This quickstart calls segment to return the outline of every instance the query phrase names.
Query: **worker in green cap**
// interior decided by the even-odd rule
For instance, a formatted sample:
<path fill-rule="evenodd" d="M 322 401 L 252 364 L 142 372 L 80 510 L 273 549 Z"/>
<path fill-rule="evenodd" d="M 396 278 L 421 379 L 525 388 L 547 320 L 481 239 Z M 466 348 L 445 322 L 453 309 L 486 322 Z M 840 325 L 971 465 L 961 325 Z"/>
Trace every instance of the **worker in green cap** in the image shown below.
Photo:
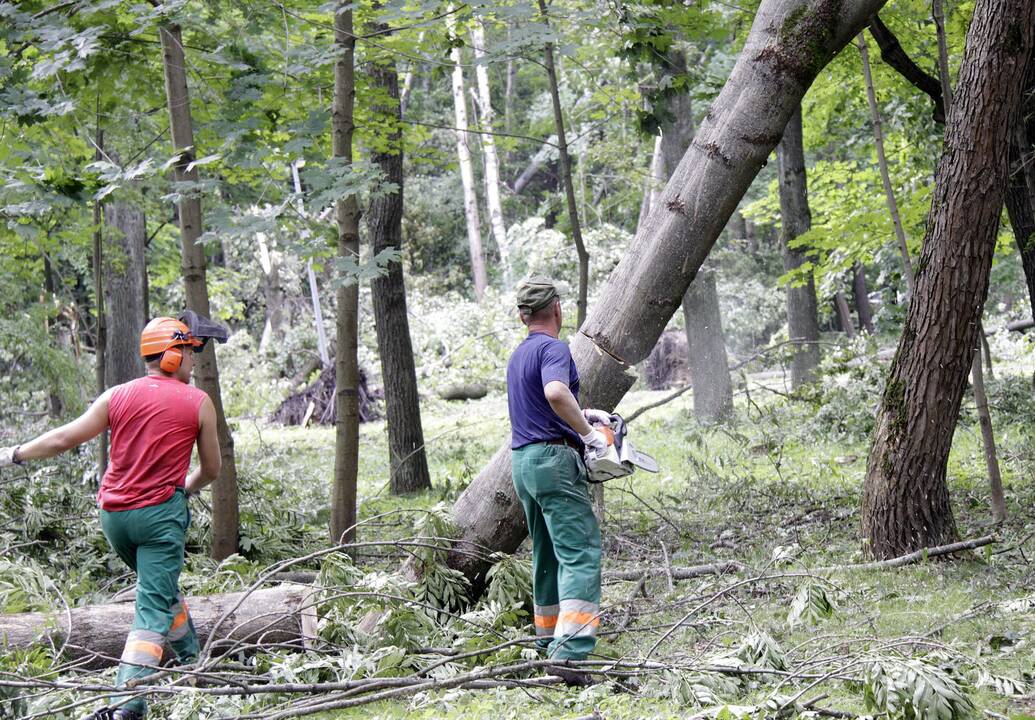
<path fill-rule="evenodd" d="M 599 617 L 601 565 L 600 529 L 592 508 L 583 456 L 585 447 L 600 453 L 607 449 L 607 439 L 591 423 L 609 423 L 610 414 L 595 409 L 581 410 L 578 401 L 579 375 L 567 344 L 558 338 L 562 325 L 562 309 L 558 289 L 549 279 L 534 277 L 521 283 L 517 291 L 517 305 L 521 321 L 528 329 L 528 335 L 511 355 L 507 370 L 508 405 L 512 431 L 512 477 L 516 492 L 524 510 L 533 548 L 534 625 L 540 644 L 552 659 L 582 661 L 595 646 Z M 559 667 L 551 670 L 570 684 L 585 684 L 589 681 L 583 674 Z"/>

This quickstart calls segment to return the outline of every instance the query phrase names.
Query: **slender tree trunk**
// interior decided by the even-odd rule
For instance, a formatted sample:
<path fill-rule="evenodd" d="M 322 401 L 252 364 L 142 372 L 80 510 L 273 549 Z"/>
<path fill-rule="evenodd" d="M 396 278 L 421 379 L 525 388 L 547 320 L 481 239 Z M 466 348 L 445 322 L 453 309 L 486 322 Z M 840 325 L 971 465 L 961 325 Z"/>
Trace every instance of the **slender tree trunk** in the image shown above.
<path fill-rule="evenodd" d="M 516 84 L 517 67 L 514 61 L 514 57 L 512 53 L 508 53 L 506 68 L 506 77 L 504 99 L 504 130 L 508 133 L 512 132 L 513 124 L 513 100 Z M 507 31 L 507 40 L 509 44 L 512 38 L 512 28 L 508 24 Z M 510 158 L 508 154 L 508 162 Z"/>
<path fill-rule="evenodd" d="M 469 139 L 465 87 L 462 65 L 461 47 L 453 47 L 450 56 L 453 63 L 452 78 L 452 88 L 456 131 L 456 147 L 464 198 L 464 207 L 471 264 L 474 281 L 475 298 L 481 302 L 488 283 L 482 239 L 475 180 L 469 145 Z M 450 4 L 447 25 L 451 33 L 456 32 L 456 21 Z"/>
<path fill-rule="evenodd" d="M 351 283 L 340 285 L 337 291 L 337 346 L 335 362 L 336 384 L 336 431 L 334 477 L 331 494 L 330 539 L 332 543 L 352 542 L 356 534 L 360 409 L 360 377 L 358 359 L 359 282 L 353 278 Z M 351 165 L 353 158 L 354 108 L 355 102 L 355 45 L 353 11 L 347 1 L 339 7 L 335 17 L 335 43 L 338 53 L 334 70 L 334 93 L 332 111 L 332 134 L 333 156 Z M 339 259 L 359 262 L 359 229 L 360 213 L 357 195 L 351 194 L 336 202 Z"/>
<path fill-rule="evenodd" d="M 938 49 L 938 68 L 944 106 L 946 116 L 948 112 L 948 108 L 952 105 L 952 89 L 948 61 L 948 51 L 945 30 L 943 9 L 941 0 L 932 0 L 932 14 L 935 25 Z"/>
<path fill-rule="evenodd" d="M 817 73 L 857 34 L 880 8 L 883 0 L 763 0 L 733 71 L 705 117 L 692 144 L 673 173 L 659 201 L 601 291 L 601 299 L 572 341 L 572 353 L 581 375 L 580 399 L 590 407 L 613 408 L 637 379 L 630 370 L 650 353 L 668 322 L 680 306 L 687 288 L 748 188 L 772 152 Z M 512 553 L 527 535 L 522 508 L 515 495 L 509 472 L 509 448 L 504 444 L 454 504 L 453 517 L 459 536 L 448 563 L 472 578 L 476 592 L 487 567 L 482 548 Z"/>
<path fill-rule="evenodd" d="M 314 316 L 314 322 L 317 339 L 318 350 L 323 368 L 329 367 L 331 363 L 329 352 L 329 345 L 323 320 L 322 309 L 317 280 L 311 257 L 307 262 L 307 277 Z M 297 211 L 302 218 L 306 217 L 299 172 L 299 162 L 291 163 L 291 170 L 294 188 L 297 196 Z M 308 237 L 308 229 L 303 229 L 303 236 Z"/>
<path fill-rule="evenodd" d="M 44 302 L 49 304 L 55 300 L 57 283 L 55 279 L 55 271 L 49 255 L 44 255 Z M 49 411 L 50 417 L 55 419 L 60 418 L 64 411 L 64 403 L 56 383 L 51 382 L 48 391 Z M 49 317 L 44 319 L 44 335 L 49 338 L 52 328 Z"/>
<path fill-rule="evenodd" d="M 372 280 L 373 306 L 384 387 L 390 458 L 390 490 L 395 494 L 416 492 L 431 487 L 424 442 L 415 367 L 408 322 L 402 262 L 396 261 L 389 264 L 387 273 Z M 389 248 L 402 249 L 403 180 L 403 147 L 398 102 L 398 80 L 393 60 L 381 58 L 371 64 L 369 72 L 371 84 L 389 102 L 374 107 L 382 123 L 390 128 L 387 137 L 389 149 L 371 152 L 371 161 L 379 167 L 387 181 L 397 186 L 397 191 L 380 195 L 372 199 L 366 218 L 374 256 Z"/>
<path fill-rule="evenodd" d="M 869 294 L 865 268 L 861 263 L 854 263 L 853 268 L 853 298 L 859 320 L 860 330 L 871 335 L 876 331 L 872 319 L 872 312 L 868 296 Z"/>
<path fill-rule="evenodd" d="M 903 269 L 910 297 L 915 291 L 915 278 L 909 255 L 908 247 L 891 181 L 884 148 L 881 115 L 877 104 L 870 66 L 867 45 L 864 34 L 860 34 L 857 39 L 857 45 L 861 54 L 863 70 L 873 126 L 873 132 L 879 167 L 889 212 L 892 220 L 903 264 Z"/>
<path fill-rule="evenodd" d="M 579 268 L 579 282 L 576 326 L 581 329 L 586 317 L 589 274 L 589 255 L 583 241 L 577 208 L 571 170 L 571 165 L 565 133 L 563 114 L 559 96 L 558 81 L 554 59 L 553 42 L 547 42 L 544 47 L 545 63 L 552 102 L 555 126 L 558 138 L 558 147 L 560 171 L 565 189 L 565 194 L 572 236 L 577 252 Z M 549 25 L 547 10 L 544 0 L 538 0 L 539 9 L 544 23 Z"/>
<path fill-rule="evenodd" d="M 948 112 L 944 147 L 919 264 L 922 268 L 878 412 L 863 492 L 862 530 L 875 557 L 885 558 L 954 540 L 957 534 L 946 483 L 946 465 L 968 371 L 972 366 L 1008 173 L 1007 151 L 1010 126 L 1015 120 L 1027 62 L 1035 37 L 1035 4 L 1027 0 L 977 0 L 954 100 Z"/>
<path fill-rule="evenodd" d="M 220 474 L 213 486 L 212 507 L 212 555 L 218 561 L 238 551 L 238 486 L 233 440 L 224 413 L 214 343 L 209 343 L 204 352 L 196 355 L 194 377 L 198 386 L 208 394 L 215 406 L 222 463 Z M 179 25 L 159 25 L 163 56 L 166 90 L 173 147 L 179 155 L 174 167 L 175 181 L 197 183 L 199 179 L 197 168 L 188 166 L 196 157 L 187 83 L 185 59 Z M 178 211 L 181 234 L 182 268 L 187 308 L 205 317 L 210 316 L 204 247 L 196 243 L 203 230 L 201 202 L 197 196 L 190 196 L 180 200 Z"/>
<path fill-rule="evenodd" d="M 700 272 L 684 294 L 683 307 L 688 345 L 688 359 L 693 389 L 695 414 L 699 419 L 709 422 L 722 421 L 732 415 L 732 384 L 730 379 L 714 267 Z M 681 93 L 669 99 L 666 108 L 671 119 L 661 123 L 662 180 L 668 181 L 669 169 L 677 167 L 693 141 L 695 129 L 692 101 L 690 93 Z M 686 58 L 682 51 L 672 50 L 666 56 L 666 70 L 676 77 L 687 73 Z"/>
<path fill-rule="evenodd" d="M 854 338 L 855 334 L 854 324 L 846 298 L 842 290 L 835 293 L 834 304 L 842 331 L 849 339 Z"/>
<path fill-rule="evenodd" d="M 96 302 L 95 314 L 96 318 L 96 330 L 94 342 L 95 354 L 95 381 L 97 395 L 102 394 L 106 388 L 107 331 L 103 277 L 104 271 L 103 231 L 102 227 L 103 219 L 102 207 L 99 200 L 94 200 L 93 207 L 93 268 L 94 291 Z M 108 462 L 108 431 L 104 430 L 100 435 L 97 450 L 97 477 L 103 478 Z M 94 159 L 98 161 L 102 159 L 104 142 L 103 130 L 98 127 L 96 134 L 96 147 Z"/>
<path fill-rule="evenodd" d="M 490 218 L 490 225 L 499 253 L 504 289 L 510 289 L 512 282 L 510 252 L 503 212 L 500 188 L 499 162 L 493 132 L 495 118 L 491 102 L 488 68 L 484 62 L 485 54 L 485 33 L 481 20 L 476 20 L 471 30 L 471 39 L 476 62 L 475 71 L 478 89 L 478 104 L 480 108 L 480 127 L 485 132 L 481 135 L 485 174 L 486 200 Z"/>
<path fill-rule="evenodd" d="M 107 232 L 104 266 L 104 295 L 107 321 L 106 344 L 105 383 L 108 388 L 143 376 L 145 367 L 139 352 L 139 336 L 147 320 L 145 307 L 146 281 L 146 219 L 142 210 L 126 201 L 116 201 L 108 204 L 104 209 Z"/>
<path fill-rule="evenodd" d="M 265 322 L 259 345 L 259 352 L 264 353 L 272 342 L 281 335 L 283 323 L 283 307 L 285 294 L 281 279 L 280 271 L 282 260 L 280 252 L 270 246 L 264 233 L 259 232 L 255 236 L 258 249 L 259 262 L 264 274 L 263 280 L 265 301 Z"/>
<path fill-rule="evenodd" d="M 979 343 L 973 353 L 971 372 L 973 391 L 982 436 L 984 453 L 990 484 L 990 502 L 993 518 L 996 523 L 1003 523 L 1006 519 L 1007 515 L 995 440 L 984 383 L 982 361 L 982 349 Z"/>
<path fill-rule="evenodd" d="M 420 64 L 415 61 L 411 61 L 403 76 L 402 87 L 400 97 L 400 115 L 405 116 L 411 94 L 416 70 Z M 417 44 L 418 46 L 422 45 L 426 32 L 422 30 L 418 35 Z"/>
<path fill-rule="evenodd" d="M 799 107 L 789 120 L 777 149 L 778 181 L 781 210 L 781 240 L 784 272 L 795 270 L 809 260 L 808 254 L 801 248 L 791 247 L 791 241 L 811 228 L 811 215 L 807 194 L 807 182 L 804 157 L 801 113 Z M 791 365 L 792 388 L 796 389 L 814 380 L 820 359 L 818 309 L 814 278 L 810 272 L 805 281 L 787 286 L 786 295 L 789 339 L 796 343 Z"/>
<path fill-rule="evenodd" d="M 512 192 L 516 195 L 520 194 L 534 177 L 549 161 L 550 155 L 556 141 L 556 136 L 551 136 L 546 143 L 543 144 L 533 157 L 529 164 L 526 168 L 513 183 Z"/>

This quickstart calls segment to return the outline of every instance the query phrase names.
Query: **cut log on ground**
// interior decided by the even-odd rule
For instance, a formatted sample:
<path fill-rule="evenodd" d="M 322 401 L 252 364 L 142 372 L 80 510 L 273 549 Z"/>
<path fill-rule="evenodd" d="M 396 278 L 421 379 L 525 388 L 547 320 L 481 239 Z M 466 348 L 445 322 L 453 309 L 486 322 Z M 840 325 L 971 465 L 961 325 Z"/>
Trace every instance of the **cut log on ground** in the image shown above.
<path fill-rule="evenodd" d="M 56 648 L 65 647 L 65 660 L 88 660 L 83 667 L 100 668 L 115 665 L 123 650 L 123 645 L 134 619 L 134 606 L 131 601 L 74 608 L 68 613 L 28 613 L 0 615 L 0 652 L 25 649 L 43 644 L 52 644 Z M 315 636 L 316 611 L 310 599 L 313 592 L 311 587 L 286 585 L 253 591 L 220 625 L 217 632 L 219 643 L 214 645 L 215 653 L 225 652 L 236 644 L 240 647 L 255 645 L 303 648 L 306 640 Z M 239 602 L 244 593 L 234 593 L 191 597 L 186 600 L 202 646 L 220 617 Z M 171 657 L 167 648 L 165 659 Z"/>
<path fill-rule="evenodd" d="M 336 372 L 333 363 L 322 371 L 317 380 L 301 391 L 292 395 L 285 399 L 271 417 L 271 421 L 285 425 L 305 425 L 311 420 L 318 424 L 328 425 L 335 423 L 335 404 L 334 393 L 336 385 Z M 361 423 L 380 419 L 381 415 L 378 405 L 383 396 L 381 389 L 371 390 L 368 385 L 366 372 L 361 369 L 359 384 L 359 414 Z"/>
<path fill-rule="evenodd" d="M 485 385 L 478 383 L 467 383 L 448 386 L 438 393 L 443 400 L 450 401 L 456 401 L 480 399 L 484 397 L 488 394 L 488 389 Z"/>

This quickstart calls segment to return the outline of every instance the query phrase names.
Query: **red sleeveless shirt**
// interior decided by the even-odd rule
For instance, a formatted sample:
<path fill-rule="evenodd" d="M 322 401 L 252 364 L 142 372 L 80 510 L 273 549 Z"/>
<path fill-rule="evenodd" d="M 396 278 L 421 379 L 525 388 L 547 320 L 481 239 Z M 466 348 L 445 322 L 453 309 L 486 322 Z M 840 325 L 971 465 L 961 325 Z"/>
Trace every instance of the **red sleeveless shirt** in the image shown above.
<path fill-rule="evenodd" d="M 110 461 L 98 494 L 98 503 L 105 511 L 120 511 L 156 505 L 168 500 L 178 487 L 183 487 L 200 426 L 199 421 L 200 406 L 207 396 L 204 391 L 169 376 L 146 376 L 119 386 L 111 394 L 109 403 Z"/>

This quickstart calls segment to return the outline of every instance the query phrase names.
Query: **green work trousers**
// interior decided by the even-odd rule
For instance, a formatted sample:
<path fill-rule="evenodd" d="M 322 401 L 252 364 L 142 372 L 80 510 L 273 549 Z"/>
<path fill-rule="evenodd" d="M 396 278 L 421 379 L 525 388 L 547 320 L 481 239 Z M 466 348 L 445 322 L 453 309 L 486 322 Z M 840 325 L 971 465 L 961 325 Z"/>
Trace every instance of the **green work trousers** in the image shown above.
<path fill-rule="evenodd" d="M 579 454 L 568 446 L 534 442 L 512 452 L 512 477 L 517 495 L 524 509 L 532 544 L 533 590 L 536 633 L 551 658 L 582 660 L 595 648 L 599 616 L 601 569 L 601 544 L 599 527 L 592 508 L 585 467 Z"/>
<path fill-rule="evenodd" d="M 178 589 L 179 577 L 183 566 L 185 537 L 190 524 L 190 515 L 185 492 L 178 488 L 170 499 L 158 505 L 116 512 L 100 511 L 102 529 L 113 549 L 137 575 L 137 584 L 134 621 L 126 642 L 116 680 L 116 685 L 124 685 L 127 681 L 153 674 L 161 661 L 166 640 L 179 663 L 187 663 L 196 659 L 199 648 L 195 629 L 185 602 Z M 114 698 L 112 703 L 145 714 L 147 702 L 140 696 L 130 698 Z"/>

